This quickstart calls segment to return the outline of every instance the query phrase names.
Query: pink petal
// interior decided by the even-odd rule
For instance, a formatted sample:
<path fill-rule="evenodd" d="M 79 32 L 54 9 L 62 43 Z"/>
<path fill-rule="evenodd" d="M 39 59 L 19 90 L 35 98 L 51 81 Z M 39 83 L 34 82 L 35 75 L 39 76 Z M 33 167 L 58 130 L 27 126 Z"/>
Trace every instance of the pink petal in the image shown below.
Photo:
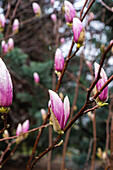
<path fill-rule="evenodd" d="M 77 18 L 73 18 L 73 27 L 74 41 L 77 42 L 78 41 L 80 34 L 83 28 L 83 25 L 81 21 Z"/>
<path fill-rule="evenodd" d="M 67 121 L 69 117 L 70 111 L 70 105 L 68 96 L 67 95 L 64 99 L 64 128 L 66 125 Z"/>

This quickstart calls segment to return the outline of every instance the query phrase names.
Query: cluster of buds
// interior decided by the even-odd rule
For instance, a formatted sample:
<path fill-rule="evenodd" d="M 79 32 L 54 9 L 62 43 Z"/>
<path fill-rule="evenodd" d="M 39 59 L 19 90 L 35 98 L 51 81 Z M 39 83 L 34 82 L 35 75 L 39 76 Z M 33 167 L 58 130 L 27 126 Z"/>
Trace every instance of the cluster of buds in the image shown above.
<path fill-rule="evenodd" d="M 38 86 L 40 79 L 39 74 L 36 72 L 34 72 L 33 74 L 34 80 L 34 81 Z"/>
<path fill-rule="evenodd" d="M 38 4 L 34 2 L 33 4 L 32 2 L 32 6 L 34 13 L 37 17 L 41 16 L 41 9 L 39 5 Z"/>
<path fill-rule="evenodd" d="M 64 58 L 61 50 L 59 48 L 56 50 L 55 57 L 55 65 L 54 63 L 55 67 L 55 72 L 58 76 L 59 78 L 60 76 L 60 75 L 64 66 Z"/>
<path fill-rule="evenodd" d="M 29 120 L 26 120 L 23 124 L 19 123 L 17 127 L 16 133 L 16 137 L 17 135 L 18 137 L 16 140 L 17 143 L 21 142 L 21 141 L 29 135 L 27 133 L 29 129 Z M 25 133 L 27 134 L 22 134 Z M 20 135 L 21 134 L 23 135 Z"/>
<path fill-rule="evenodd" d="M 100 90 L 102 86 L 106 83 L 107 80 L 107 76 L 103 68 L 101 68 L 100 77 L 100 78 L 97 83 L 94 90 L 95 93 Z M 101 105 L 99 106 L 105 105 L 105 103 L 108 98 L 108 87 L 109 86 L 105 87 L 103 91 L 101 93 L 96 100 L 98 105 Z M 98 72 L 100 65 L 95 62 L 94 64 L 95 70 L 95 80 L 97 78 Z"/>
<path fill-rule="evenodd" d="M 13 87 L 11 77 L 7 68 L 6 67 L 6 66 L 2 59 L 0 57 L 0 106 L 3 107 L 8 107 L 12 104 L 13 92 Z"/>
<path fill-rule="evenodd" d="M 50 119 L 50 123 L 54 125 L 53 126 L 54 130 L 60 134 L 61 134 L 64 132 L 62 131 L 66 125 L 67 121 L 69 117 L 70 111 L 70 105 L 69 100 L 67 95 L 64 99 L 64 104 L 61 99 L 58 95 L 58 94 L 51 90 L 49 90 L 50 99 L 51 105 L 50 109 L 51 113 Z"/>
<path fill-rule="evenodd" d="M 69 1 L 65 1 L 64 4 L 65 15 L 65 19 L 68 25 L 72 24 L 73 20 L 74 16 L 75 18 L 76 12 L 73 6 Z"/>
<path fill-rule="evenodd" d="M 9 38 L 9 39 L 7 43 L 3 40 L 1 43 L 2 50 L 5 55 L 6 53 L 12 51 L 14 47 L 14 42 L 12 38 Z"/>
<path fill-rule="evenodd" d="M 57 19 L 57 18 L 56 14 L 51 14 L 51 18 L 54 23 L 56 23 Z"/>
<path fill-rule="evenodd" d="M 0 14 L 0 31 L 4 31 L 2 30 L 4 29 L 6 20 L 4 15 L 2 14 Z"/>
<path fill-rule="evenodd" d="M 14 34 L 18 33 L 19 29 L 19 20 L 17 19 L 15 19 L 13 23 L 13 30 L 12 28 L 13 33 L 16 33 Z"/>

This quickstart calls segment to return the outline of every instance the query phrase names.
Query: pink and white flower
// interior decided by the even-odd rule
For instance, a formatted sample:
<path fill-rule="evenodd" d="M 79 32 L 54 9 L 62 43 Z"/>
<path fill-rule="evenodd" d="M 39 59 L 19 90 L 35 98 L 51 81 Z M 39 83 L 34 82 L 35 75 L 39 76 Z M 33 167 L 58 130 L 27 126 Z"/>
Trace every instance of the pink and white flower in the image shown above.
<path fill-rule="evenodd" d="M 19 31 L 19 20 L 17 19 L 15 19 L 13 23 L 13 32 L 16 33 Z"/>
<path fill-rule="evenodd" d="M 29 120 L 28 119 L 23 123 L 22 127 L 22 131 L 23 133 L 27 133 L 29 129 Z"/>
<path fill-rule="evenodd" d="M 67 23 L 72 23 L 73 21 L 74 16 L 75 18 L 76 12 L 73 6 L 69 1 L 65 1 L 64 3 L 65 13 L 65 18 Z"/>
<path fill-rule="evenodd" d="M 6 23 L 5 16 L 2 14 L 0 14 L 0 28 L 4 28 L 5 26 L 5 21 Z"/>
<path fill-rule="evenodd" d="M 85 38 L 85 34 L 82 22 L 77 18 L 73 18 L 73 28 L 74 40 L 76 43 L 80 43 L 82 46 L 83 43 Z"/>
<path fill-rule="evenodd" d="M 49 90 L 50 99 L 51 103 L 51 118 L 53 125 L 54 130 L 58 132 L 59 133 L 63 130 L 66 125 L 67 121 L 69 117 L 70 111 L 70 105 L 69 100 L 67 95 L 64 99 L 64 104 L 61 99 L 56 92 L 55 92 L 51 90 Z"/>
<path fill-rule="evenodd" d="M 14 42 L 12 38 L 9 38 L 8 43 L 8 51 L 11 51 L 14 47 Z"/>
<path fill-rule="evenodd" d="M 61 50 L 59 48 L 56 50 L 55 57 L 55 69 L 56 71 L 61 72 L 64 66 L 64 58 Z"/>
<path fill-rule="evenodd" d="M 11 77 L 7 68 L 6 67 L 6 66 L 2 59 L 0 57 L 0 106 L 5 107 L 7 107 L 11 105 L 12 104 L 13 92 L 13 87 Z"/>
<path fill-rule="evenodd" d="M 101 77 L 98 81 L 96 85 L 96 88 L 98 92 L 104 84 L 105 84 L 107 80 L 107 76 L 103 68 L 101 68 L 100 77 Z M 105 102 L 107 100 L 108 96 L 108 85 L 101 93 L 99 96 L 99 100 L 103 102 Z M 98 72 L 100 65 L 95 62 L 94 64 L 95 70 L 95 80 L 97 78 Z"/>
<path fill-rule="evenodd" d="M 41 10 L 40 6 L 36 3 L 34 2 L 32 5 L 34 13 L 38 16 L 42 15 L 41 14 Z"/>
<path fill-rule="evenodd" d="M 35 83 L 38 84 L 40 80 L 39 74 L 36 72 L 34 72 L 33 75 Z"/>
<path fill-rule="evenodd" d="M 57 20 L 56 14 L 51 14 L 51 18 L 53 22 L 56 22 Z"/>

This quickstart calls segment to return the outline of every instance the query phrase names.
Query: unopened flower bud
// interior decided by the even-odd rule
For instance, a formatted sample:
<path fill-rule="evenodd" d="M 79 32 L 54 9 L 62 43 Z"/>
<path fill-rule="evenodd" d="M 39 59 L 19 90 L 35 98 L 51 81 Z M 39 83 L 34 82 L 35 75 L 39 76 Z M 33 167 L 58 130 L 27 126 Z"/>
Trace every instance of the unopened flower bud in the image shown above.
<path fill-rule="evenodd" d="M 83 43 L 85 39 L 85 33 L 82 22 L 77 18 L 74 18 L 73 21 L 73 29 L 74 39 L 75 43 L 82 45 L 83 45 Z"/>
<path fill-rule="evenodd" d="M 16 136 L 20 135 L 21 132 L 22 134 L 22 126 L 20 122 L 17 127 L 16 134 Z"/>
<path fill-rule="evenodd" d="M 64 58 L 61 50 L 59 48 L 56 50 L 55 57 L 55 69 L 56 71 L 61 72 L 64 66 Z"/>
<path fill-rule="evenodd" d="M 12 82 L 8 69 L 7 69 L 5 64 L 1 58 L 0 59 L 0 106 L 5 107 L 7 107 L 11 105 L 12 103 L 13 91 L 13 87 Z"/>
<path fill-rule="evenodd" d="M 22 127 L 22 131 L 23 133 L 27 133 L 29 129 L 29 120 L 27 120 L 23 123 Z"/>
<path fill-rule="evenodd" d="M 67 23 L 72 23 L 73 21 L 74 16 L 75 18 L 76 12 L 73 6 L 69 1 L 65 1 L 64 3 L 65 13 L 65 18 Z"/>
<path fill-rule="evenodd" d="M 4 138 L 8 138 L 9 137 L 9 133 L 7 129 L 5 129 L 3 135 Z"/>
<path fill-rule="evenodd" d="M 50 0 L 52 6 L 53 4 L 54 6 L 54 1 L 56 0 Z"/>
<path fill-rule="evenodd" d="M 41 109 L 41 111 L 42 119 L 45 120 L 47 115 L 45 109 Z"/>
<path fill-rule="evenodd" d="M 14 42 L 12 38 L 9 38 L 8 43 L 8 51 L 11 51 L 14 47 Z"/>
<path fill-rule="evenodd" d="M 56 14 L 51 14 L 51 18 L 54 23 L 58 20 L 57 19 Z"/>
<path fill-rule="evenodd" d="M 86 60 L 86 63 L 89 68 L 92 68 L 92 64 L 91 61 Z"/>
<path fill-rule="evenodd" d="M 92 12 L 90 12 L 88 16 L 88 22 L 92 21 L 93 19 L 94 21 L 94 13 Z"/>
<path fill-rule="evenodd" d="M 60 39 L 60 43 L 63 44 L 65 41 L 64 37 L 63 37 Z"/>
<path fill-rule="evenodd" d="M 104 84 L 105 84 L 107 80 L 107 76 L 103 68 L 101 68 L 100 77 L 100 78 L 97 83 L 96 86 L 96 90 L 99 91 Z M 99 101 L 104 102 L 107 100 L 108 96 L 108 87 L 109 86 L 105 87 L 103 91 L 101 93 L 98 98 Z M 97 78 L 98 72 L 100 65 L 95 62 L 94 64 L 95 70 L 95 80 Z"/>
<path fill-rule="evenodd" d="M 35 83 L 38 84 L 40 80 L 39 76 L 37 72 L 34 72 L 33 76 L 34 78 Z"/>
<path fill-rule="evenodd" d="M 40 6 L 36 3 L 34 2 L 32 5 L 34 13 L 37 15 L 35 16 L 39 16 L 37 17 L 41 16 L 41 10 Z"/>
<path fill-rule="evenodd" d="M 1 43 L 2 50 L 4 54 L 6 54 L 8 50 L 8 46 L 6 42 L 3 40 Z"/>
<path fill-rule="evenodd" d="M 0 26 L 1 32 L 5 26 L 5 16 L 2 14 L 0 14 Z"/>
<path fill-rule="evenodd" d="M 14 33 L 18 33 L 19 29 L 19 20 L 17 19 L 15 19 L 13 23 L 13 31 Z"/>

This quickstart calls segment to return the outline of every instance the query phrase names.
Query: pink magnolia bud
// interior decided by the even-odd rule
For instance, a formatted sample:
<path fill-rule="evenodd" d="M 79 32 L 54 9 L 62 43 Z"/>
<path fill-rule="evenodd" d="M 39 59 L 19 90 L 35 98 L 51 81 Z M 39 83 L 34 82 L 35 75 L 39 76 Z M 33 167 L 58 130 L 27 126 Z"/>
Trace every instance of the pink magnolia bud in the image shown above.
<path fill-rule="evenodd" d="M 8 51 L 8 47 L 7 42 L 4 46 L 3 51 L 5 55 Z"/>
<path fill-rule="evenodd" d="M 56 22 L 57 20 L 56 14 L 51 14 L 51 18 L 53 22 Z"/>
<path fill-rule="evenodd" d="M 37 72 L 34 72 L 33 76 L 34 78 L 35 83 L 38 84 L 40 80 L 39 76 Z"/>
<path fill-rule="evenodd" d="M 49 90 L 51 105 L 51 119 L 53 123 L 53 127 L 55 131 L 59 132 L 58 133 L 62 132 L 60 131 L 63 130 L 66 125 L 67 121 L 69 117 L 70 111 L 70 105 L 69 100 L 67 96 L 64 99 L 64 104 L 61 99 L 58 95 L 58 94 L 51 90 Z"/>
<path fill-rule="evenodd" d="M 5 26 L 5 16 L 2 14 L 0 14 L 0 28 L 4 28 Z"/>
<path fill-rule="evenodd" d="M 55 69 L 56 71 L 61 72 L 64 66 L 64 58 L 61 50 L 59 48 L 56 50 L 55 57 Z"/>
<path fill-rule="evenodd" d="M 17 19 L 15 19 L 13 23 L 13 32 L 16 33 L 19 31 L 19 20 Z"/>
<path fill-rule="evenodd" d="M 4 49 L 6 42 L 3 40 L 1 43 L 2 51 Z"/>
<path fill-rule="evenodd" d="M 9 38 L 8 43 L 8 51 L 11 51 L 14 47 L 14 42 L 12 38 Z"/>
<path fill-rule="evenodd" d="M 22 131 L 23 133 L 27 133 L 29 129 L 29 120 L 27 120 L 23 123 L 22 127 Z"/>
<path fill-rule="evenodd" d="M 84 41 L 85 37 L 85 34 L 82 22 L 77 18 L 74 18 L 73 21 L 73 28 L 74 40 L 75 42 L 81 44 L 82 45 Z"/>
<path fill-rule="evenodd" d="M 101 68 L 100 77 L 101 77 L 98 81 L 96 85 L 96 88 L 98 92 L 104 84 L 105 84 L 107 80 L 107 76 L 103 68 Z M 103 102 L 105 102 L 107 100 L 108 96 L 108 85 L 101 93 L 99 96 L 99 100 Z M 95 70 L 95 80 L 97 78 L 98 72 L 100 65 L 95 62 L 94 64 Z"/>
<path fill-rule="evenodd" d="M 92 63 L 90 61 L 86 60 L 86 63 L 89 68 L 93 67 L 92 66 Z"/>
<path fill-rule="evenodd" d="M 8 70 L 7 69 L 5 64 L 1 58 L 0 59 L 0 106 L 5 107 L 7 107 L 11 105 L 12 103 L 13 91 L 13 87 L 11 78 Z"/>
<path fill-rule="evenodd" d="M 22 134 L 22 126 L 20 122 L 17 127 L 16 134 L 16 136 L 20 135 L 21 132 Z"/>
<path fill-rule="evenodd" d="M 94 21 L 94 13 L 92 12 L 90 12 L 88 16 L 88 22 L 92 21 L 93 19 Z"/>
<path fill-rule="evenodd" d="M 32 5 L 34 13 L 38 16 L 42 15 L 41 14 L 41 10 L 40 6 L 36 3 L 34 2 Z"/>
<path fill-rule="evenodd" d="M 42 119 L 45 120 L 47 115 L 45 109 L 41 109 L 41 111 Z"/>
<path fill-rule="evenodd" d="M 63 37 L 60 39 L 60 43 L 63 44 L 65 41 L 64 37 Z"/>
<path fill-rule="evenodd" d="M 113 52 L 113 45 L 112 45 L 111 50 L 112 54 Z M 111 39 L 110 44 L 112 44 L 113 44 L 113 39 L 112 41 Z"/>
<path fill-rule="evenodd" d="M 73 6 L 69 1 L 65 1 L 64 3 L 65 13 L 65 18 L 67 23 L 72 23 L 73 21 L 74 16 L 75 18 L 76 12 Z"/>
<path fill-rule="evenodd" d="M 56 0 L 50 0 L 52 6 L 53 4 L 54 6 L 54 1 Z"/>

